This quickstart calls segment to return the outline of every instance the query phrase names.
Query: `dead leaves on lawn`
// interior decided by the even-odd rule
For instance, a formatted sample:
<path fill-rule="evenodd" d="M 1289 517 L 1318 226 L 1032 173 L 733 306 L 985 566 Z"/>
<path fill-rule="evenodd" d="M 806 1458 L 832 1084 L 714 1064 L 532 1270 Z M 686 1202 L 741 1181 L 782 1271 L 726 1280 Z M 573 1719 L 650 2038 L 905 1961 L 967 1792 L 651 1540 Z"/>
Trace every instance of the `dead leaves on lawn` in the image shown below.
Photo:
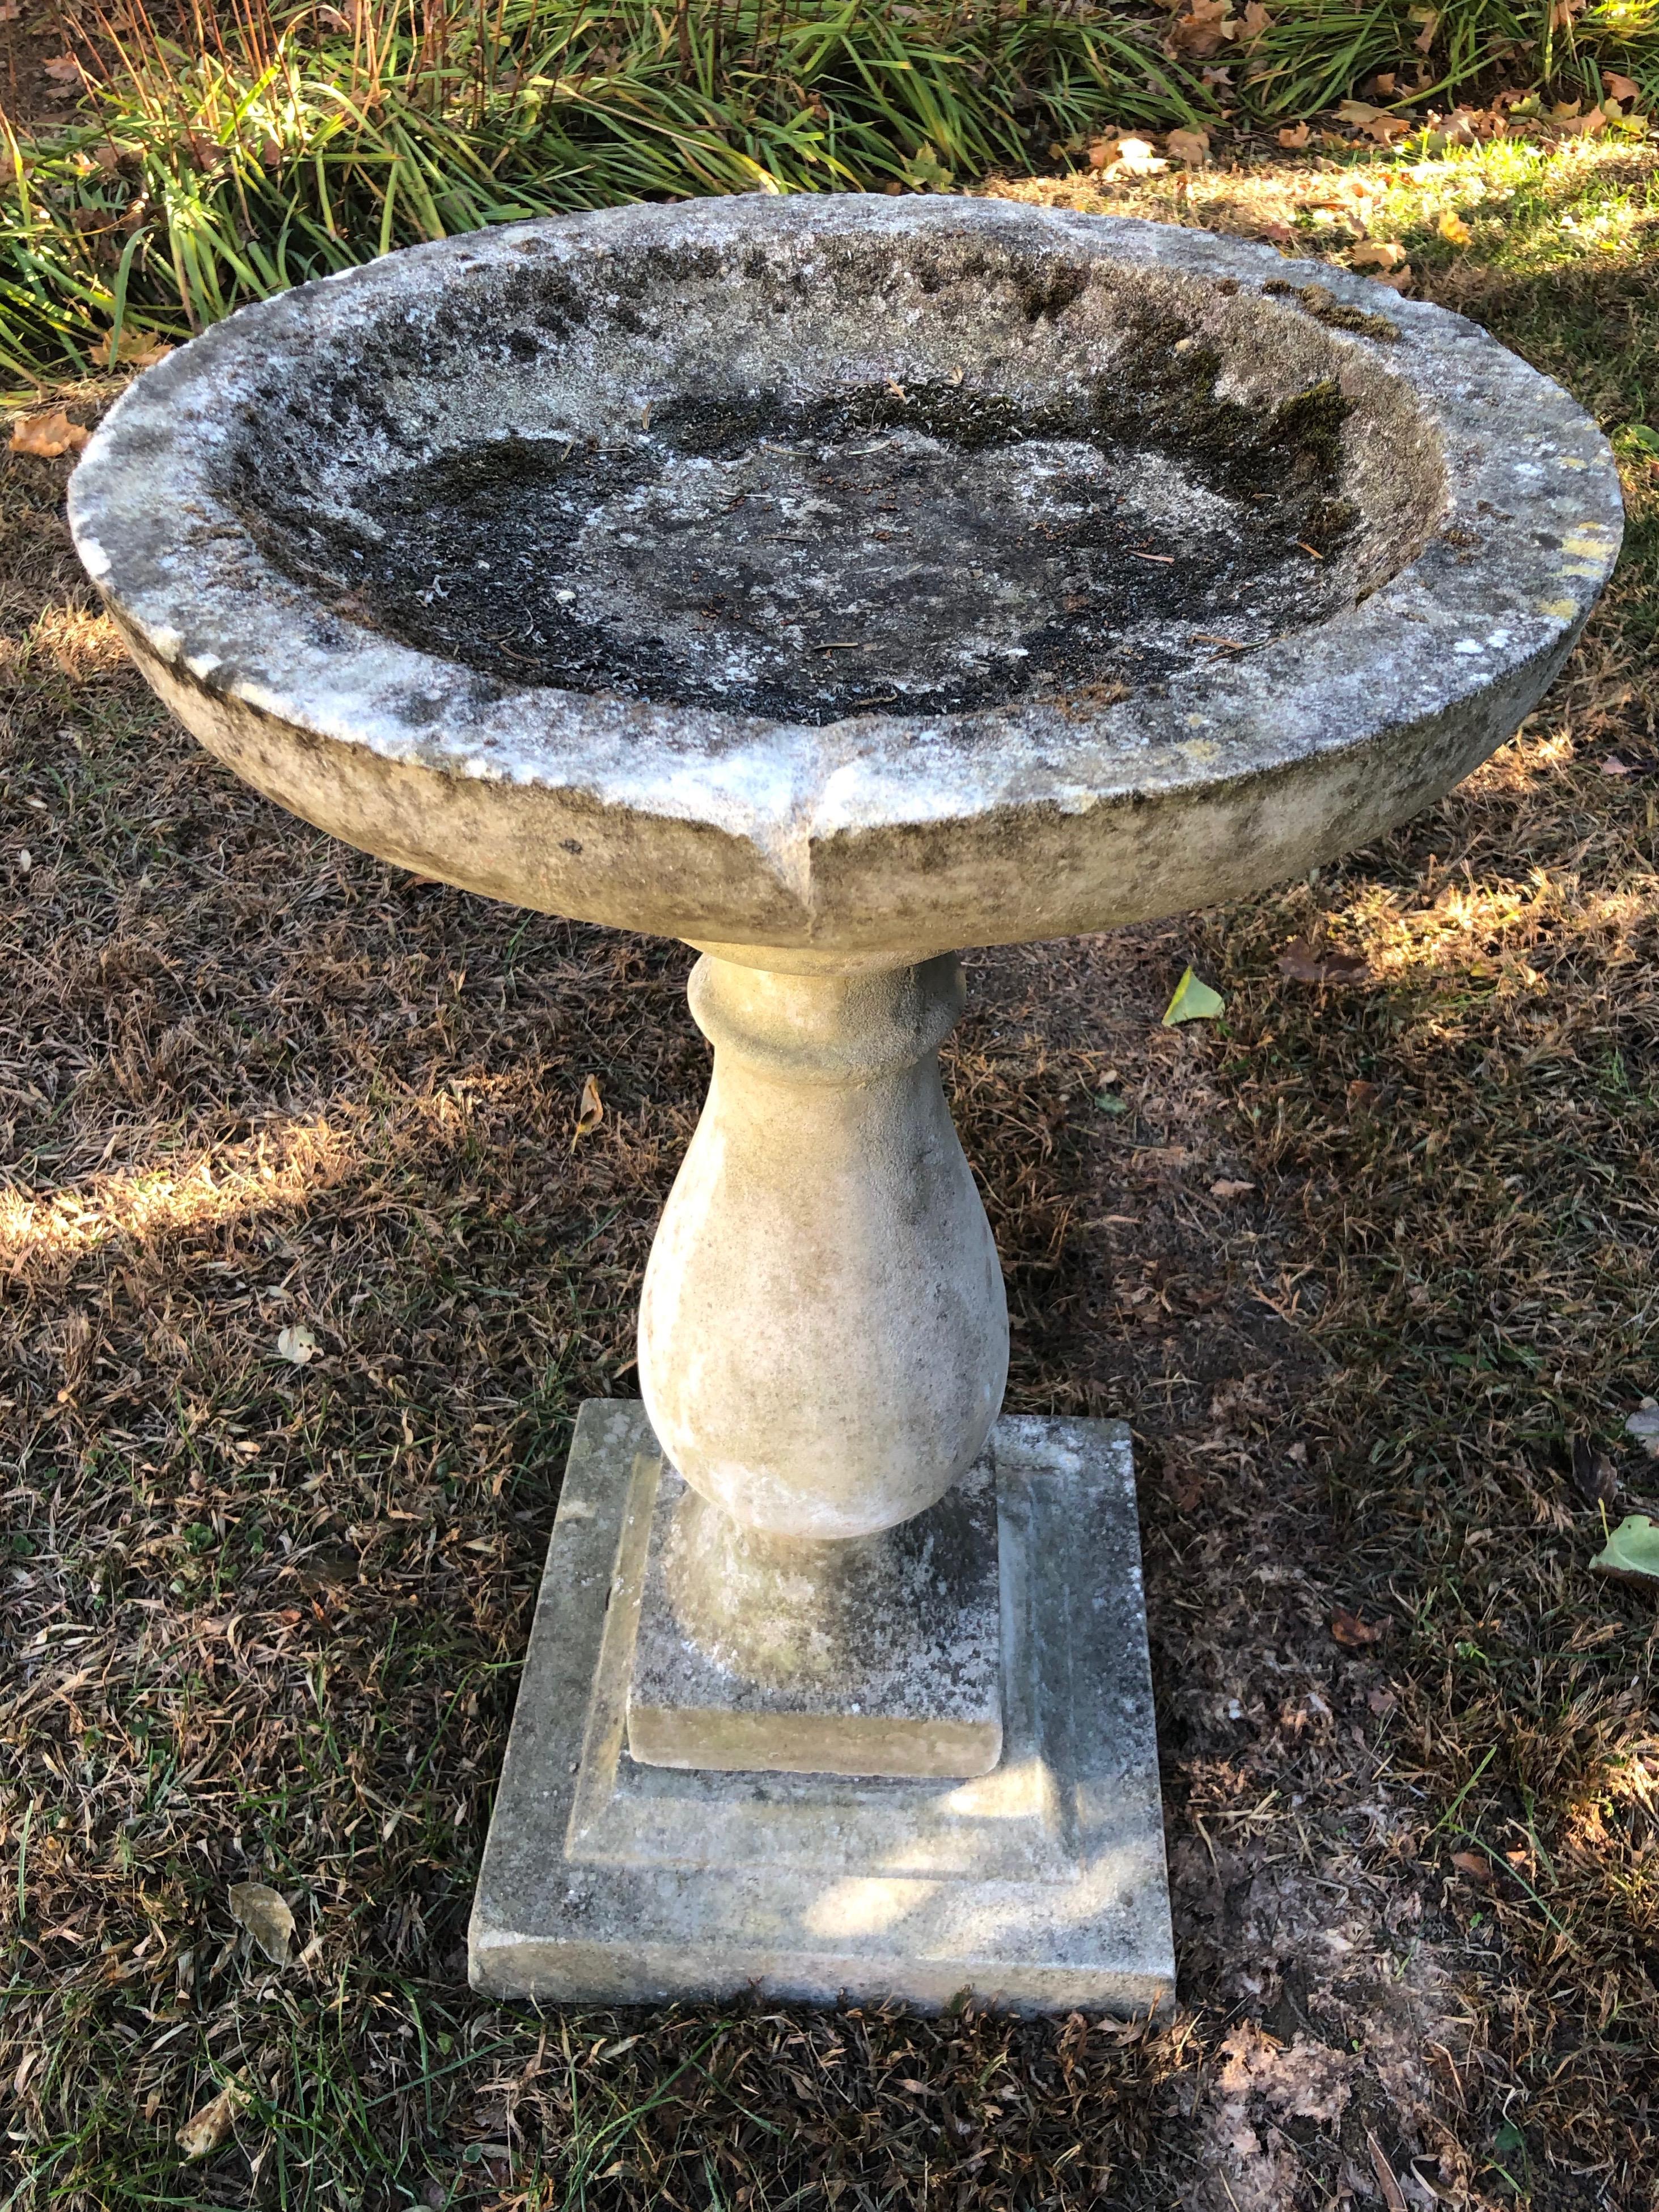
<path fill-rule="evenodd" d="M 179 2130 L 176 2140 L 186 2161 L 199 2161 L 220 2149 L 231 2136 L 237 2111 L 247 2100 L 248 2090 L 241 2076 L 233 2077 L 210 2102 L 199 2108 Z"/>
<path fill-rule="evenodd" d="M 1354 985 L 1369 980 L 1370 965 L 1362 956 L 1335 951 L 1319 951 L 1305 939 L 1298 938 L 1287 946 L 1276 963 L 1278 972 L 1285 978 L 1327 987 Z"/>
<path fill-rule="evenodd" d="M 596 1131 L 603 1121 L 605 1110 L 597 1078 L 590 1073 L 585 1079 L 580 1095 L 578 1117 L 572 1140 L 572 1150 L 584 1138 Z"/>
<path fill-rule="evenodd" d="M 260 1951 L 274 1965 L 283 1968 L 289 1963 L 295 1923 L 292 1911 L 279 1892 L 259 1882 L 245 1882 L 232 1886 L 227 1900 L 232 1917 L 246 1931 Z"/>
<path fill-rule="evenodd" d="M 57 459 L 67 453 L 78 453 L 87 443 L 91 434 L 86 428 L 73 422 L 61 407 L 46 413 L 21 416 L 13 422 L 9 443 L 12 451 L 48 459 Z"/>
<path fill-rule="evenodd" d="M 1383 1641 L 1387 1632 L 1387 1624 L 1370 1621 L 1348 1608 L 1338 1607 L 1334 1609 L 1330 1623 L 1330 1633 L 1334 1641 L 1345 1649 L 1363 1651 Z"/>

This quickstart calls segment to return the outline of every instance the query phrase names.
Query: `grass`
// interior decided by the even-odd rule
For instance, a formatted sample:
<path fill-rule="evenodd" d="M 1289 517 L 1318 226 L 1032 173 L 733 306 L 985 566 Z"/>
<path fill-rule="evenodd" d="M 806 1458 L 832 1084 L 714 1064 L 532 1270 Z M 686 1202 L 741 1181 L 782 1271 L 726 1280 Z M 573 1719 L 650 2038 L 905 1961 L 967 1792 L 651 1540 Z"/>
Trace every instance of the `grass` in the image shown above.
<path fill-rule="evenodd" d="M 1010 1277 L 1015 1407 L 1126 1414 L 1136 1427 L 1183 2009 L 1171 2026 L 765 2007 L 536 2015 L 470 1996 L 459 1947 L 574 1405 L 629 1391 L 637 1274 L 707 1068 L 683 1002 L 684 951 L 495 908 L 353 854 L 256 799 L 162 720 L 75 572 L 58 514 L 65 465 L 5 454 L 0 484 L 0 1152 L 12 1164 L 0 1211 L 0 2088 L 7 2208 L 1169 2208 L 1237 2212 L 1387 2203 L 1379 2161 L 1408 2204 L 1650 2212 L 1659 2011 L 1659 1756 L 1653 1602 L 1586 1572 L 1602 1522 L 1569 1479 L 1574 1439 L 1608 1455 L 1626 1509 L 1655 1510 L 1659 1480 L 1621 1429 L 1655 1379 L 1659 748 L 1650 675 L 1659 568 L 1653 155 L 1601 143 L 999 187 L 1295 240 L 1350 258 L 1362 232 L 1400 240 L 1419 283 L 1566 380 L 1617 438 L 1632 517 L 1620 576 L 1552 699 L 1482 772 L 1400 836 L 1258 902 L 1121 936 L 975 955 L 949 1081 Z M 226 1893 L 252 1877 L 291 1898 L 302 1957 L 279 1972 L 239 1940 Z M 223 2147 L 185 2166 L 174 2130 L 233 2078 L 244 2096 Z M 1158 1017 L 1188 960 L 1227 996 L 1224 1021 L 1165 1031 Z M 1291 940 L 1355 955 L 1354 981 L 1325 988 L 1279 971 Z M 295 1366 L 276 1340 L 300 1322 L 321 1350 Z M 607 1115 L 572 1148 L 590 1073 Z M 90 416 L 111 380 L 54 395 Z"/>
<path fill-rule="evenodd" d="M 144 0 L 82 0 L 62 61 L 81 59 L 83 97 L 63 125 L 0 123 L 10 188 L 0 208 L 0 368 L 17 386 L 96 368 L 198 329 L 240 304 L 404 245 L 514 218 L 636 199 L 738 191 L 949 189 L 957 179 L 1079 163 L 1104 131 L 1180 127 L 1259 132 L 1322 113 L 1384 76 L 1383 108 L 1405 130 L 1461 101 L 1501 99 L 1534 113 L 1605 105 L 1619 132 L 1659 100 L 1659 0 L 1449 0 L 1434 10 L 1401 0 L 1285 0 L 1234 15 L 1231 0 L 731 0 L 693 8 L 690 0 L 362 0 L 345 12 L 291 0 L 193 0 L 186 22 L 156 21 Z"/>

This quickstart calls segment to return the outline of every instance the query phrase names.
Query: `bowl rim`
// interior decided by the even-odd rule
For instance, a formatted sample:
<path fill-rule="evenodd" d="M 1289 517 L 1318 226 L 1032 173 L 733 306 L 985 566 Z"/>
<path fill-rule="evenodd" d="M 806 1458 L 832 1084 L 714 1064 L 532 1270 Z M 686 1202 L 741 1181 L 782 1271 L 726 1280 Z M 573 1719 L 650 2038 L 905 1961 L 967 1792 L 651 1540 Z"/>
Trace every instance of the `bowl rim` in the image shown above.
<path fill-rule="evenodd" d="M 1605 438 L 1569 394 L 1469 320 L 1322 263 L 1287 261 L 1271 246 L 1164 224 L 989 199 L 755 194 L 543 218 L 407 249 L 243 308 L 135 380 L 90 441 L 70 483 L 70 523 L 79 556 L 139 655 L 187 690 L 240 705 L 293 731 L 446 775 L 582 793 L 605 807 L 710 826 L 756 843 L 787 873 L 802 844 L 845 833 L 983 817 L 1011 805 L 1085 811 L 1104 800 L 1191 792 L 1363 745 L 1389 731 L 1450 717 L 1560 661 L 1615 564 L 1623 525 L 1617 471 Z M 215 487 L 212 464 L 230 437 L 241 374 L 274 346 L 315 343 L 343 316 L 407 312 L 453 264 L 475 266 L 532 253 L 580 266 L 646 242 L 731 246 L 761 234 L 800 240 L 858 234 L 900 239 L 941 232 L 1075 258 L 1172 272 L 1264 291 L 1287 317 L 1305 312 L 1281 291 L 1318 283 L 1338 303 L 1388 317 L 1398 339 L 1327 329 L 1329 347 L 1403 382 L 1440 434 L 1446 475 L 1443 521 L 1418 553 L 1356 607 L 1085 713 L 1024 698 L 945 714 L 873 712 L 818 726 L 504 682 L 354 626 L 278 571 Z M 175 541 L 156 553 L 156 513 L 179 516 Z"/>

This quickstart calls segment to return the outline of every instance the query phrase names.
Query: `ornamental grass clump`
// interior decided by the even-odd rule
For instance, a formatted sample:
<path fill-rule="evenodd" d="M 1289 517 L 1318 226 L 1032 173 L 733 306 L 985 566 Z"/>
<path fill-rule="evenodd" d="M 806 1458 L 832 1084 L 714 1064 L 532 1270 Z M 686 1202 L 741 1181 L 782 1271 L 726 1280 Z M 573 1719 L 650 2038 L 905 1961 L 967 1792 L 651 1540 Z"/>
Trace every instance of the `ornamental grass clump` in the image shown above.
<path fill-rule="evenodd" d="M 143 358 L 248 301 L 403 246 L 501 221 L 639 199 L 753 190 L 942 190 L 992 172 L 1085 162 L 1104 133 L 1188 131 L 1298 127 L 1328 110 L 1386 144 L 1467 97 L 1625 118 L 1659 99 L 1659 0 L 1450 0 L 1440 9 L 1399 0 L 351 0 L 347 9 L 277 0 L 192 0 L 188 19 L 152 17 L 145 0 L 112 0 L 70 18 L 79 27 L 46 73 L 80 90 L 72 120 L 47 131 L 0 118 L 0 149 L 12 186 L 0 199 L 0 368 L 23 384 Z"/>

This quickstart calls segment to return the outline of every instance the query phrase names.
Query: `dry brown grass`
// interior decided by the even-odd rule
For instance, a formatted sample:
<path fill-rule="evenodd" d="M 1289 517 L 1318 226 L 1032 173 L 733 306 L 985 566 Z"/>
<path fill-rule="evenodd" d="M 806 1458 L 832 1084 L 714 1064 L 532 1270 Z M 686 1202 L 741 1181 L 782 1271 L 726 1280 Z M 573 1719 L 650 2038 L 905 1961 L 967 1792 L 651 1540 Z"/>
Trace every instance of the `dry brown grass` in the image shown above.
<path fill-rule="evenodd" d="M 1565 1445 L 1581 1432 L 1613 1454 L 1632 1504 L 1650 1478 L 1619 1430 L 1654 1369 L 1656 923 L 1653 478 L 1635 463 L 1632 550 L 1613 602 L 1546 711 L 1480 775 L 1401 838 L 1262 903 L 1127 937 L 977 956 L 950 1079 L 1009 1270 L 1018 1407 L 1127 1413 L 1137 1427 L 1184 2009 L 1172 2027 L 765 2009 L 538 2017 L 471 1997 L 459 1947 L 572 1413 L 583 1395 L 629 1392 L 637 1270 L 701 1092 L 706 1058 L 680 998 L 686 952 L 489 906 L 352 854 L 255 799 L 161 720 L 76 581 L 58 517 L 62 466 L 9 458 L 0 488 L 1 1112 L 11 1181 L 0 1214 L 0 1630 L 12 1700 L 0 1742 L 0 2092 L 15 2206 L 972 2207 L 1167 2207 L 1255 2212 L 1341 2203 L 1652 2207 L 1659 1956 L 1653 1606 L 1585 1573 L 1598 1522 L 1565 1479 Z M 1432 280 L 1621 422 L 1640 418 L 1659 379 L 1659 310 L 1634 249 L 1542 278 L 1523 255 L 1445 264 Z M 294 1899 L 305 1960 L 279 1974 L 238 1943 L 225 1892 L 253 1876 Z M 233 2139 L 200 2167 L 179 2164 L 173 2130 L 231 2076 L 247 2092 Z M 1164 1031 L 1157 1017 L 1189 956 L 1230 994 L 1224 1027 Z M 1338 992 L 1282 978 L 1276 958 L 1298 936 L 1364 955 L 1365 979 Z M 304 1368 L 276 1356 L 278 1330 L 304 1322 L 322 1347 Z M 572 1150 L 580 1089 L 593 1073 L 607 1116 Z M 1352 1647 L 1332 1636 L 1340 1607 L 1381 1633 Z"/>

